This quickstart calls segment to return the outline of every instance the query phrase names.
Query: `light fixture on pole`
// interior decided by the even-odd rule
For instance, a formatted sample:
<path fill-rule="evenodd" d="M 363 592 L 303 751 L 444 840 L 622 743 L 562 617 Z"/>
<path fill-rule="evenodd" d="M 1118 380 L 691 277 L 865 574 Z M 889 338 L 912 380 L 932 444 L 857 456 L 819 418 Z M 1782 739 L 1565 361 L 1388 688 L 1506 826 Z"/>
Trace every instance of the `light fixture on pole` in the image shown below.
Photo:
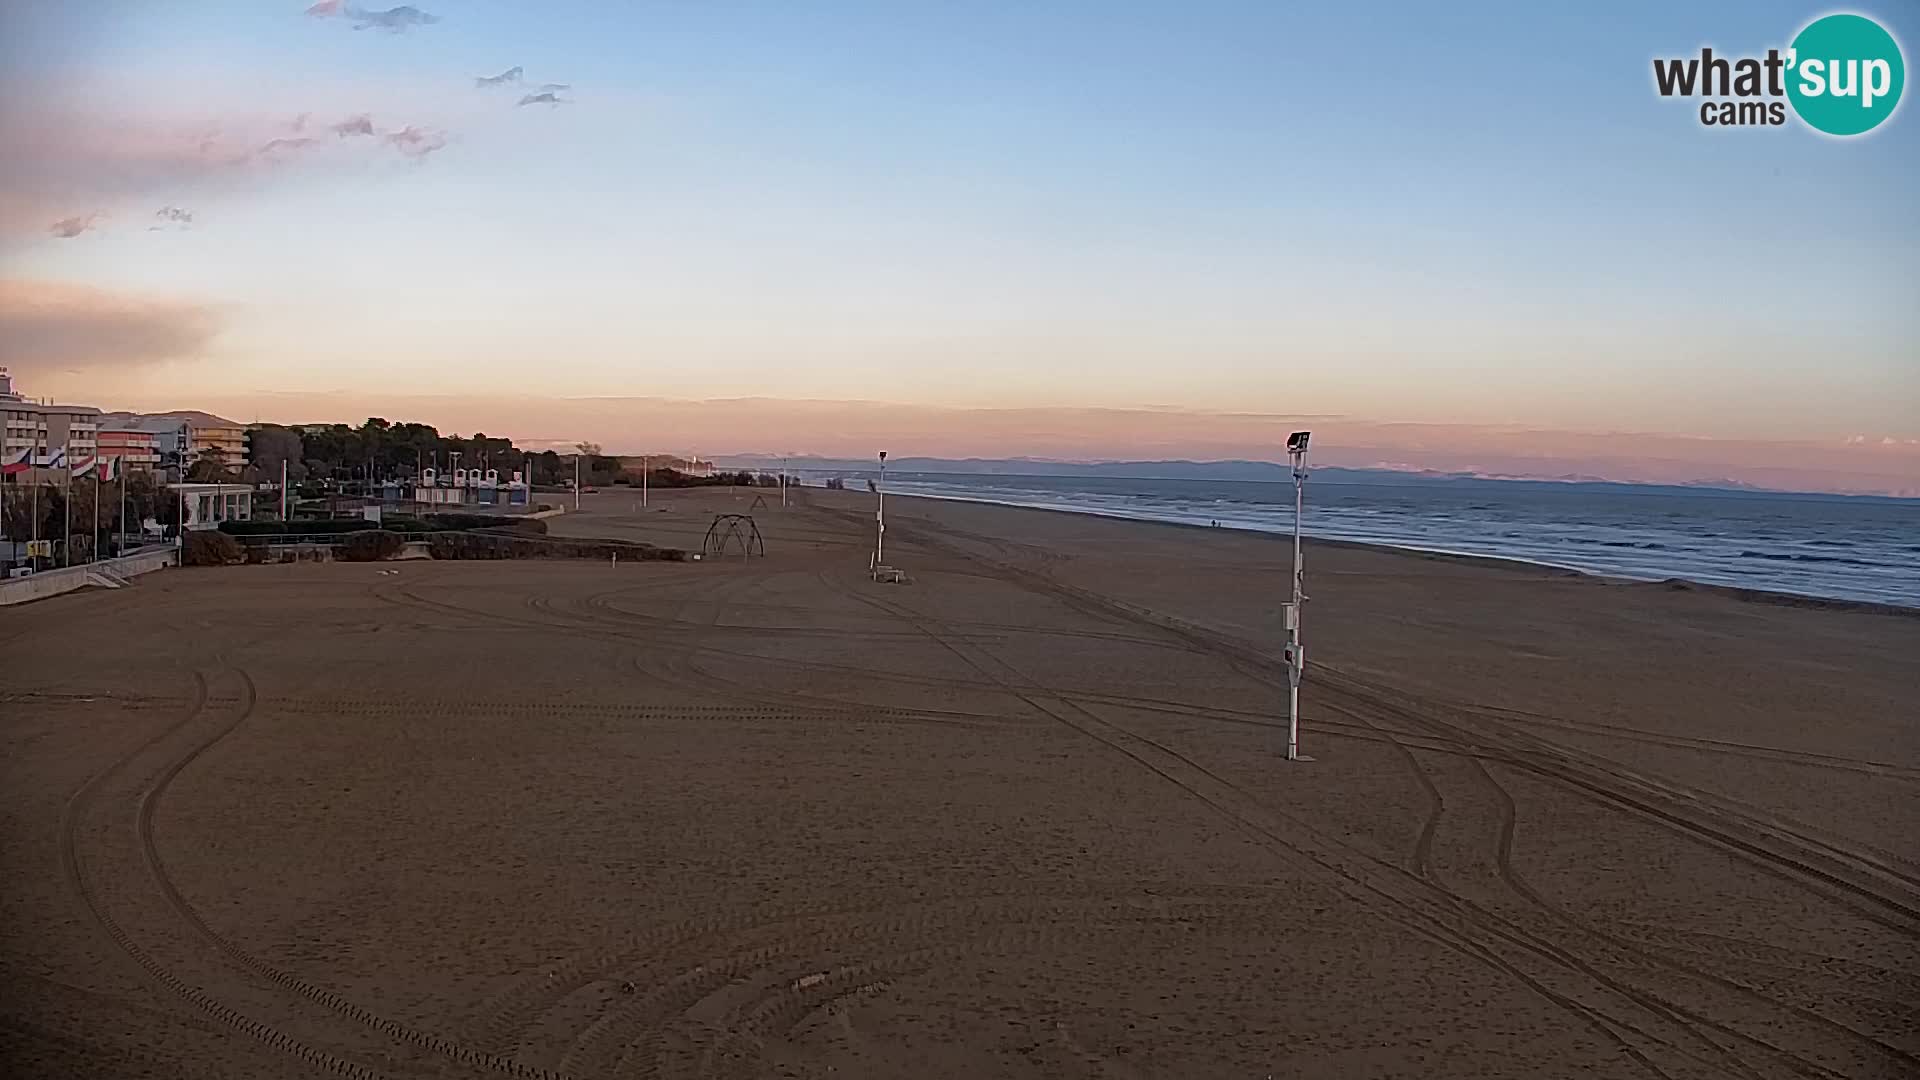
<path fill-rule="evenodd" d="M 1304 486 L 1308 470 L 1306 462 L 1310 432 L 1300 431 L 1291 434 L 1287 442 L 1296 494 L 1293 546 L 1291 598 L 1285 609 L 1285 623 L 1288 634 L 1284 657 L 1288 667 L 1289 695 L 1287 759 L 1293 761 L 1310 760 L 1299 753 L 1298 739 L 1299 717 L 1299 688 L 1304 666 L 1304 654 L 1300 639 L 1301 610 L 1305 601 L 1301 547 L 1301 529 L 1304 500 Z"/>
<path fill-rule="evenodd" d="M 877 501 L 876 522 L 876 545 L 873 563 L 873 570 L 877 574 L 884 565 L 884 489 L 887 452 L 881 451 L 878 456 L 879 460 L 879 476 L 876 486 Z"/>

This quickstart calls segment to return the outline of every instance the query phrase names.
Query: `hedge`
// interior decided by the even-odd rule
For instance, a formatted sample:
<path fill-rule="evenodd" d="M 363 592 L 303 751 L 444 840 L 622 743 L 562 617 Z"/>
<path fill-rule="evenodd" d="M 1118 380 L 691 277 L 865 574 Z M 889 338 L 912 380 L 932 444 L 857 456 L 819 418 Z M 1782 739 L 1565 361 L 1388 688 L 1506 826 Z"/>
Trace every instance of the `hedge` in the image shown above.
<path fill-rule="evenodd" d="M 246 558 L 239 544 L 232 537 L 216 531 L 204 531 L 190 530 L 183 544 L 181 555 L 181 564 L 187 566 L 219 566 L 242 562 Z"/>
<path fill-rule="evenodd" d="M 336 546 L 336 558 L 342 561 L 365 562 L 384 560 L 398 554 L 404 548 L 405 540 L 399 533 L 382 530 L 356 532 L 349 535 Z"/>
<path fill-rule="evenodd" d="M 683 561 L 687 554 L 679 549 L 622 541 L 575 539 L 558 540 L 532 537 L 505 531 L 438 532 L 428 537 L 429 551 L 436 560 L 573 558 L 609 561 L 613 559 Z"/>
<path fill-rule="evenodd" d="M 282 534 L 335 534 L 380 529 L 383 523 L 357 519 L 322 519 L 283 521 L 279 520 L 229 520 L 218 523 L 218 530 L 225 534 L 239 536 Z"/>

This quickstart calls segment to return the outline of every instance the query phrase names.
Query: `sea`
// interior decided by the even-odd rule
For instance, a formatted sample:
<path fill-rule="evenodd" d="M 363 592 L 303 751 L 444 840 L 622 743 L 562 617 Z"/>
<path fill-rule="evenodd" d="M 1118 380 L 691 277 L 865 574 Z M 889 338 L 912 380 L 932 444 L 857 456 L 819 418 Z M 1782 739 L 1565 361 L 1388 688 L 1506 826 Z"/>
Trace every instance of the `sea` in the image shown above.
<path fill-rule="evenodd" d="M 1514 560 L 1628 579 L 1688 581 L 1833 599 L 1875 602 L 1920 608 L 1920 501 L 1827 496 L 1488 480 L 1387 483 L 1324 482 L 1309 478 L 1302 530 L 1309 536 Z M 888 474 L 888 492 L 1076 512 L 1124 518 L 1290 534 L 1293 527 L 1293 486 L 1286 482 L 926 473 Z"/>

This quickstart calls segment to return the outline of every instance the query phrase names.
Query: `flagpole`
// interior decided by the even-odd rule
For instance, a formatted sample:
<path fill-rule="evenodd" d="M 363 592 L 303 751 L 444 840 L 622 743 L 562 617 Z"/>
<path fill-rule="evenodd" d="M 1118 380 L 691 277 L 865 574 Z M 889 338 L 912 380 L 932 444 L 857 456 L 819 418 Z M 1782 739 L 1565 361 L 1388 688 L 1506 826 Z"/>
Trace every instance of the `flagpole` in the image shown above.
<path fill-rule="evenodd" d="M 62 567 L 71 566 L 71 502 L 74 482 L 72 460 L 67 456 L 66 463 L 69 478 L 63 496 L 63 512 L 64 518 L 62 544 L 63 548 Z M 70 454 L 71 446 L 70 440 L 65 449 Z"/>
<path fill-rule="evenodd" d="M 118 489 L 120 505 L 120 541 L 117 553 L 125 554 L 127 543 L 126 516 L 126 481 L 123 475 L 117 478 L 119 483 Z"/>
<path fill-rule="evenodd" d="M 36 430 L 33 451 L 28 472 L 32 496 L 32 506 L 31 510 L 33 550 L 37 550 L 40 520 L 38 516 L 38 490 L 37 467 L 39 459 L 40 441 Z M 37 555 L 30 557 L 30 564 L 38 571 Z"/>
<path fill-rule="evenodd" d="M 89 547 L 89 562 L 96 561 L 97 557 L 96 548 L 99 536 L 99 516 L 100 482 L 98 475 L 98 464 L 96 459 L 94 480 L 95 492 L 93 524 Z"/>

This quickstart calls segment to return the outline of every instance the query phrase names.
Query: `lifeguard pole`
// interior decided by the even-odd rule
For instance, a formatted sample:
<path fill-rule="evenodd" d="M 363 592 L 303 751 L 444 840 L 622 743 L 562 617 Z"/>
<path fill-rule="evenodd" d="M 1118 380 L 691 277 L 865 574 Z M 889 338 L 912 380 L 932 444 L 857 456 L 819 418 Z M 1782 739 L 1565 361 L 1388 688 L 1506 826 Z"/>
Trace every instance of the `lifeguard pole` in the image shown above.
<path fill-rule="evenodd" d="M 876 485 L 877 502 L 876 519 L 876 544 L 873 562 L 873 570 L 876 575 L 884 564 L 884 490 L 887 451 L 880 451 L 878 455 L 879 465 L 879 476 Z"/>
<path fill-rule="evenodd" d="M 1290 602 L 1286 605 L 1285 620 L 1288 638 L 1284 656 L 1288 666 L 1289 694 L 1287 761 L 1313 760 L 1300 755 L 1298 741 L 1299 713 L 1299 688 L 1304 666 L 1304 654 L 1300 639 L 1301 610 L 1304 602 L 1301 531 L 1304 501 L 1304 485 L 1308 471 L 1306 462 L 1310 431 L 1292 432 L 1287 443 L 1296 493 L 1295 517 L 1293 535 L 1292 586 Z"/>

